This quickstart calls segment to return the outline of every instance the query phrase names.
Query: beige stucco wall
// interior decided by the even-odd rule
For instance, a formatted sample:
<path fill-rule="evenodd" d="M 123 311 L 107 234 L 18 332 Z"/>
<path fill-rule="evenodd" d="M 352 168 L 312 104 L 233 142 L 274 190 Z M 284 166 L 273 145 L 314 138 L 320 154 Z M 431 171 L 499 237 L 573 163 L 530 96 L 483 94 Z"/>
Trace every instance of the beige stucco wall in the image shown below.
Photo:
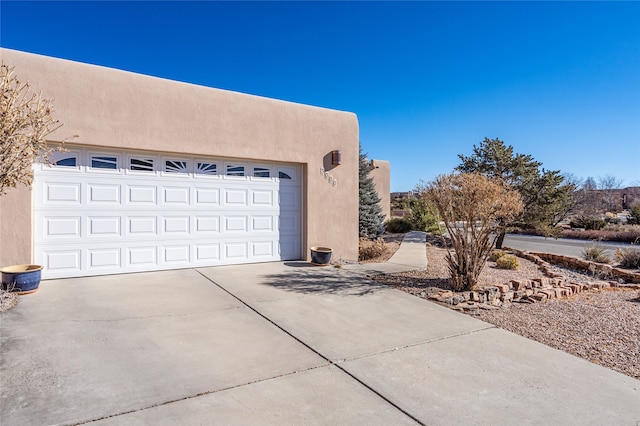
<path fill-rule="evenodd" d="M 370 163 L 371 168 L 370 173 L 376 188 L 377 193 L 381 200 L 381 205 L 382 211 L 385 216 L 385 222 L 391 218 L 390 184 L 390 163 L 387 161 L 373 159 Z"/>
<path fill-rule="evenodd" d="M 0 197 L 0 267 L 9 265 L 31 263 L 31 231 L 32 227 L 31 218 L 31 191 L 25 185 L 14 189 L 9 189 L 7 193 Z"/>
<path fill-rule="evenodd" d="M 0 48 L 0 60 L 14 68 L 19 79 L 30 82 L 33 88 L 54 101 L 54 116 L 64 123 L 63 127 L 50 136 L 51 141 L 59 141 L 77 134 L 73 144 L 119 148 L 130 148 L 173 153 L 302 163 L 305 184 L 303 206 L 303 247 L 308 258 L 310 246 L 321 245 L 334 247 L 334 259 L 357 260 L 358 236 L 358 125 L 356 114 L 298 104 L 173 81 L 107 68 Z M 2 226 L 0 230 L 0 264 L 30 262 L 24 256 L 32 251 L 32 235 L 15 236 L 7 222 L 13 217 L 32 217 L 30 191 L 20 191 L 2 199 Z M 326 157 L 333 150 L 341 150 L 342 164 L 322 174 Z"/>

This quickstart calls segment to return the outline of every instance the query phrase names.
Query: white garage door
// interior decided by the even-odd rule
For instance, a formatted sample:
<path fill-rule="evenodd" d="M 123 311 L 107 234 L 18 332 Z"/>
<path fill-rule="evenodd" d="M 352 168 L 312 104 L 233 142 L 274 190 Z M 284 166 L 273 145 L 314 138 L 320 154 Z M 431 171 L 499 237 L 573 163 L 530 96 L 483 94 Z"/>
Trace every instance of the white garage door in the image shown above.
<path fill-rule="evenodd" d="M 82 276 L 206 266 L 301 259 L 301 173 L 298 165 L 128 152 L 102 151 L 78 148 L 56 155 L 57 167 L 37 165 L 35 169 L 34 213 L 34 256 L 36 263 L 44 265 L 43 277 L 51 278 Z"/>

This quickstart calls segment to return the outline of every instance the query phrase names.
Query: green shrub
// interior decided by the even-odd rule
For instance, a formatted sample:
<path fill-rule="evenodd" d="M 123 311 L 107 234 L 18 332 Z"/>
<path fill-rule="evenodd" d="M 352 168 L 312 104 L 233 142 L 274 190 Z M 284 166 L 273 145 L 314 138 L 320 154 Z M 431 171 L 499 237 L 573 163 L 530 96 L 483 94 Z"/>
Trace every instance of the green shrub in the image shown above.
<path fill-rule="evenodd" d="M 616 252 L 616 257 L 619 262 L 621 267 L 632 269 L 640 269 L 640 250 L 636 249 L 618 249 Z"/>
<path fill-rule="evenodd" d="M 502 250 L 497 249 L 493 251 L 490 256 L 490 260 L 495 262 L 501 257 L 507 254 L 507 253 Z"/>
<path fill-rule="evenodd" d="M 585 247 L 582 253 L 582 256 L 585 260 L 608 264 L 611 263 L 611 260 L 607 253 L 607 250 L 600 246 L 596 244 L 590 245 Z"/>
<path fill-rule="evenodd" d="M 386 223 L 386 231 L 392 233 L 404 233 L 408 232 L 412 230 L 412 223 L 407 220 L 403 218 L 393 218 Z"/>
<path fill-rule="evenodd" d="M 379 238 L 375 240 L 370 240 L 365 238 L 361 238 L 359 242 L 359 261 L 367 260 L 380 257 L 389 253 L 389 248 L 382 238 Z"/>
<path fill-rule="evenodd" d="M 640 206 L 635 206 L 631 208 L 629 217 L 628 218 L 627 223 L 631 225 L 640 225 Z"/>
<path fill-rule="evenodd" d="M 438 225 L 439 219 L 437 211 L 433 205 L 421 197 L 411 199 L 410 206 L 410 210 L 409 220 L 411 223 L 413 230 L 429 232 L 439 232 L 439 227 Z"/>
<path fill-rule="evenodd" d="M 517 257 L 513 255 L 509 254 L 504 254 L 496 260 L 496 266 L 501 269 L 516 269 L 519 267 L 519 263 Z"/>
<path fill-rule="evenodd" d="M 586 230 L 602 230 L 607 225 L 607 221 L 597 218 L 582 216 L 576 218 L 569 223 L 572 228 L 583 228 Z"/>

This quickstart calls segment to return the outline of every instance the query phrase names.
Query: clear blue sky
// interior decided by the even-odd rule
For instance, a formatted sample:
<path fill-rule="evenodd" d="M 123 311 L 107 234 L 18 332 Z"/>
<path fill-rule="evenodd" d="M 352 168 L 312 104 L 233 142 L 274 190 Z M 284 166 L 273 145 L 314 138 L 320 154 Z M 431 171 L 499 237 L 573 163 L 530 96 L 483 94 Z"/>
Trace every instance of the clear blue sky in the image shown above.
<path fill-rule="evenodd" d="M 581 178 L 611 175 L 623 180 L 623 186 L 640 185 L 640 2 L 153 2 L 0 2 L 0 46 L 208 86 L 357 113 L 362 147 L 373 158 L 391 161 L 391 191 L 411 190 L 417 183 L 451 171 L 459 162 L 458 154 L 470 155 L 473 147 L 486 137 L 502 139 L 519 153 L 530 154 L 546 168 L 571 173 Z"/>

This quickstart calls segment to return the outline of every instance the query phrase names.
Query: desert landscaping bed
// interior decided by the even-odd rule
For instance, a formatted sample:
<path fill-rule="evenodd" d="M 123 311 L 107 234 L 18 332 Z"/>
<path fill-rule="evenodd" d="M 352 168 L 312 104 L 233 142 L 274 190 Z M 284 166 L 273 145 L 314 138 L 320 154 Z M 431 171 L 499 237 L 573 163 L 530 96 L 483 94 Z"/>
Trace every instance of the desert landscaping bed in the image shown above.
<path fill-rule="evenodd" d="M 499 307 L 484 303 L 481 308 L 464 311 L 468 314 L 499 327 L 622 373 L 640 380 L 640 291 L 637 286 L 625 287 L 583 273 L 552 265 L 554 275 L 565 282 L 582 285 L 580 292 L 564 294 L 557 298 L 545 298 L 535 303 L 499 303 Z M 428 266 L 426 270 L 373 277 L 376 281 L 389 285 L 419 297 L 438 301 L 443 299 L 435 297 L 450 290 L 444 249 L 427 243 Z M 524 282 L 544 276 L 538 264 L 520 257 L 518 270 L 498 270 L 493 262 L 487 262 L 480 276 L 480 287 L 488 287 L 515 281 Z M 452 304 L 441 303 L 446 307 L 457 308 Z"/>

